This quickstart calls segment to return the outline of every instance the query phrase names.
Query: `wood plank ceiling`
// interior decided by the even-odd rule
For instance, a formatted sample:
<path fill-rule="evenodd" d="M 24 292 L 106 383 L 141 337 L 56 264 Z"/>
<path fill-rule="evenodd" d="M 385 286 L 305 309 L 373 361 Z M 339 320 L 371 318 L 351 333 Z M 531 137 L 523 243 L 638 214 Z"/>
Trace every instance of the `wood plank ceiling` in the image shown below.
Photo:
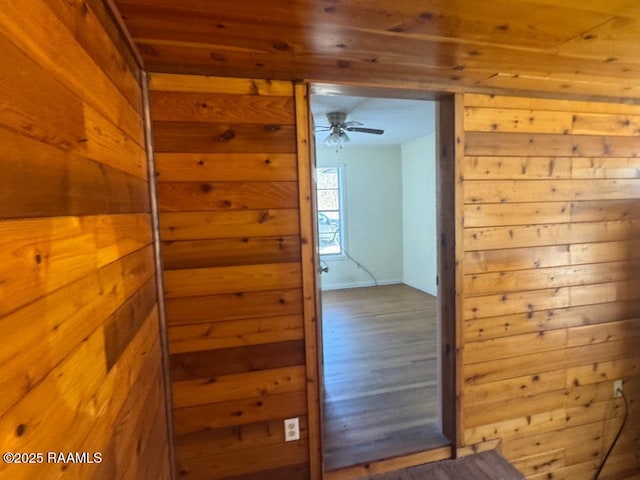
<path fill-rule="evenodd" d="M 140 50 L 149 71 L 204 74 L 287 80 L 304 79 L 377 83 L 407 83 L 436 86 L 448 90 L 510 89 L 640 99 L 640 2 L 633 0 L 493 0 L 484 3 L 473 0 L 282 0 L 271 2 L 260 0 L 115 0 L 117 5 Z"/>

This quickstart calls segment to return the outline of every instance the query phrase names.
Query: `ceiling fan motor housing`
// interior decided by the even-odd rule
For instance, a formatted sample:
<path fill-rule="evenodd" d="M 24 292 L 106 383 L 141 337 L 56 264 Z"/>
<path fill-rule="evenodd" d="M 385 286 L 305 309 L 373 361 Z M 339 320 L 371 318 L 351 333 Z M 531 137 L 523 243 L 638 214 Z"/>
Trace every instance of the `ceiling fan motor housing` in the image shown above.
<path fill-rule="evenodd" d="M 331 112 L 327 114 L 327 119 L 330 125 L 333 126 L 338 126 L 344 124 L 346 120 L 347 115 L 343 112 Z"/>

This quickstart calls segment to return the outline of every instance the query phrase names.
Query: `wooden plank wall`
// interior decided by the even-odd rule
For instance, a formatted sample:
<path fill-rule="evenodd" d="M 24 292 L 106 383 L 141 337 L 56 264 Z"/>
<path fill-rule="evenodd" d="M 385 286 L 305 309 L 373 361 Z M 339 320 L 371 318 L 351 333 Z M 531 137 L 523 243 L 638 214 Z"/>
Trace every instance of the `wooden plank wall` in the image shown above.
<path fill-rule="evenodd" d="M 640 351 L 639 244 L 640 220 L 640 106 L 492 96 L 464 95 L 464 156 L 461 168 L 464 204 L 463 263 L 463 415 L 464 443 L 471 444 L 494 438 L 503 438 L 503 454 L 531 479 L 589 480 L 621 423 L 624 406 L 621 399 L 612 399 L 614 379 L 622 379 L 631 410 L 629 422 L 600 479 L 636 478 L 640 467 Z"/>
<path fill-rule="evenodd" d="M 24 465 L 0 462 L 0 477 L 15 479 L 169 479 L 168 444 L 159 334 L 157 300 L 142 109 L 140 72 L 101 1 L 28 0 L 19 2 L 4 2 L 0 11 L 0 139 L 0 415 L 0 444 L 3 452 L 45 452 L 44 462 Z M 91 464 L 47 463 L 46 452 L 100 452 L 103 461 Z"/>
<path fill-rule="evenodd" d="M 150 76 L 151 108 L 156 159 L 166 303 L 170 345 L 177 459 L 181 479 L 303 480 L 309 476 L 309 466 L 302 287 L 294 92 L 292 83 L 156 74 Z M 300 416 L 301 440 L 284 443 L 283 419 Z"/>

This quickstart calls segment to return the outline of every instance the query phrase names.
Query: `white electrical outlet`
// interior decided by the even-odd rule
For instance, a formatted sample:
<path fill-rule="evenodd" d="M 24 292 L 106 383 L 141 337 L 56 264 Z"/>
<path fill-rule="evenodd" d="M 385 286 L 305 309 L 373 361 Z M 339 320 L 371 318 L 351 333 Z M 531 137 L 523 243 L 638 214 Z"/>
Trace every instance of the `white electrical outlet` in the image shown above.
<path fill-rule="evenodd" d="M 299 418 L 295 418 L 285 419 L 284 421 L 285 437 L 285 441 L 294 441 L 300 439 Z"/>
<path fill-rule="evenodd" d="M 622 396 L 623 386 L 623 381 L 621 380 L 615 380 L 613 386 L 613 396 L 614 398 L 618 398 Z"/>

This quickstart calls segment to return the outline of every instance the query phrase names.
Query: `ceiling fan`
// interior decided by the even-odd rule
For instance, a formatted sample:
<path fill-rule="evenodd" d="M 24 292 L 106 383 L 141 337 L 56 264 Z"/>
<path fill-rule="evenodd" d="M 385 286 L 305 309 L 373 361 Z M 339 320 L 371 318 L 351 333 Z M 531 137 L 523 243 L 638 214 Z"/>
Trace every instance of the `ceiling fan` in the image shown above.
<path fill-rule="evenodd" d="M 347 114 L 343 112 L 331 112 L 327 114 L 328 126 L 322 126 L 316 127 L 316 131 L 323 132 L 331 132 L 328 137 L 324 140 L 324 144 L 328 146 L 342 148 L 342 146 L 350 141 L 350 140 L 346 132 L 354 132 L 381 135 L 385 132 L 380 129 L 366 128 L 362 127 L 362 123 L 355 121 L 346 122 Z"/>

